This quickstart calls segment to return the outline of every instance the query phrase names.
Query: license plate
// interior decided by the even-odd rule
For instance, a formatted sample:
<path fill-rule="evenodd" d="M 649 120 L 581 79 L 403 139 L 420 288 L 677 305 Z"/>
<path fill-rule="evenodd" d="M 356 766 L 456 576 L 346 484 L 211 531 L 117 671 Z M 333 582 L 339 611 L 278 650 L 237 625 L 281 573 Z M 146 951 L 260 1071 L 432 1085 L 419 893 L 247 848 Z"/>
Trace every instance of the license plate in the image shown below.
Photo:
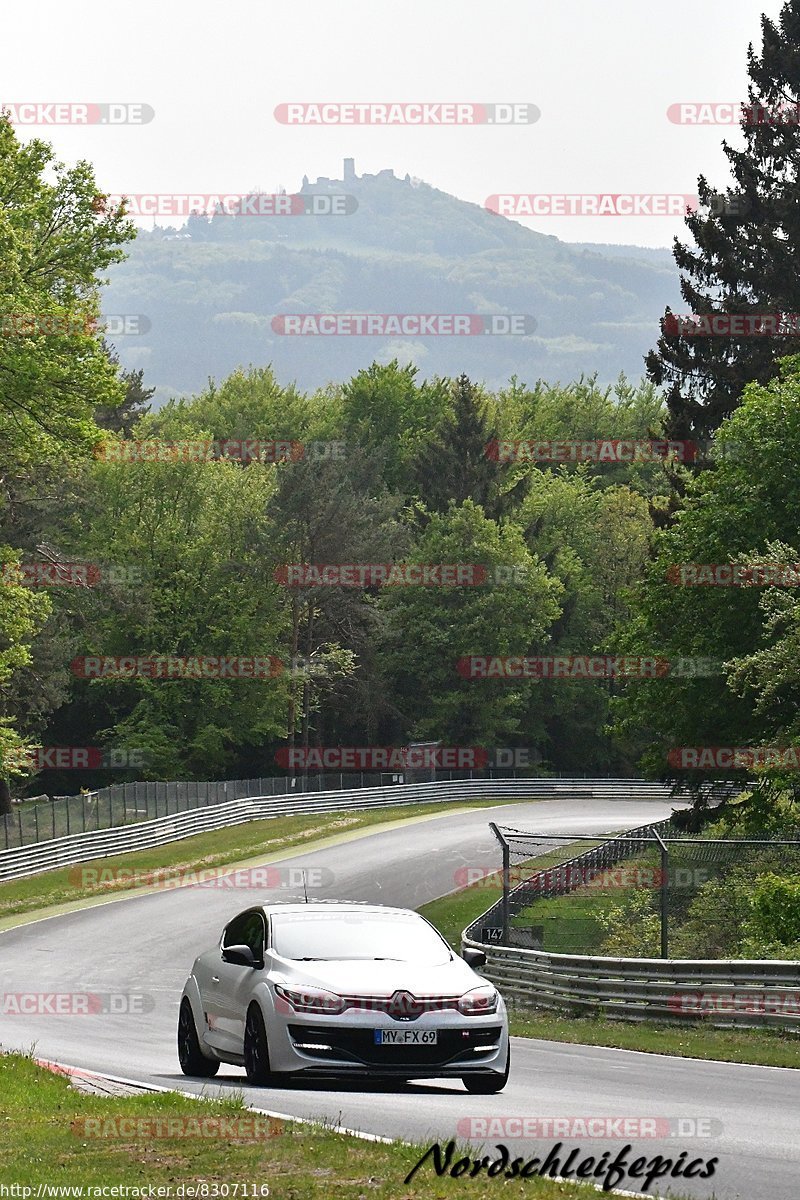
<path fill-rule="evenodd" d="M 384 1029 L 374 1031 L 375 1044 L 380 1045 L 432 1045 L 437 1043 L 438 1037 L 437 1030 L 388 1030 Z"/>

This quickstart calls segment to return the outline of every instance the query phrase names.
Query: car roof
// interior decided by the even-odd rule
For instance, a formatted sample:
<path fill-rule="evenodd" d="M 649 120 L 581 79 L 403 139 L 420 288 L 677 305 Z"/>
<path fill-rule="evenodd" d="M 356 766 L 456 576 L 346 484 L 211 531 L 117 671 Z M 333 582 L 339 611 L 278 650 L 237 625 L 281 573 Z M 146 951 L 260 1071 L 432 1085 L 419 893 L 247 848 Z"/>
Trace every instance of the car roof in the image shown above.
<path fill-rule="evenodd" d="M 269 916 L 284 913 L 288 914 L 303 913 L 309 915 L 314 909 L 323 910 L 327 913 L 336 912 L 355 914 L 419 916 L 411 909 L 372 904 L 361 902 L 347 902 L 331 900 L 309 900 L 308 902 L 300 901 L 281 902 L 271 903 L 260 906 L 265 915 Z"/>

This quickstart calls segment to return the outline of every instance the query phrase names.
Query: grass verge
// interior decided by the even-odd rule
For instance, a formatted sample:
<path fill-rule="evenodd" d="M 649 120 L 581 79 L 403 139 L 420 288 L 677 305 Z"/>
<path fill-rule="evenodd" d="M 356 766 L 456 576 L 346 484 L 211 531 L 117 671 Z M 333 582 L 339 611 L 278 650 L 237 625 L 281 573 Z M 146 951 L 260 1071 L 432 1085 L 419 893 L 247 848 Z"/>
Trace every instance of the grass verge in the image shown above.
<path fill-rule="evenodd" d="M 152 885 L 160 873 L 169 872 L 170 878 L 185 875 L 258 858 L 262 859 L 333 837 L 347 836 L 357 831 L 404 821 L 434 817 L 451 811 L 494 806 L 502 801 L 487 799 L 483 801 L 460 802 L 438 805 L 413 805 L 355 812 L 342 810 L 328 814 L 294 815 L 263 819 L 200 834 L 155 848 L 90 861 L 25 878 L 0 883 L 0 927 L 4 918 L 78 901 L 109 897 Z"/>
<path fill-rule="evenodd" d="M 268 1194 L 274 1200 L 364 1200 L 368 1196 L 374 1200 L 454 1200 L 465 1195 L 464 1179 L 436 1176 L 429 1162 L 417 1172 L 409 1185 L 402 1182 L 430 1145 L 378 1144 L 336 1133 L 324 1127 L 289 1122 L 272 1124 L 272 1136 L 249 1141 L 233 1132 L 232 1122 L 241 1120 L 240 1132 L 252 1134 L 246 1124 L 254 1119 L 236 1098 L 219 1101 L 197 1101 L 171 1092 L 113 1099 L 79 1094 L 61 1077 L 18 1055 L 0 1056 L 0 1176 L 4 1184 L 31 1188 L 35 1198 L 39 1184 L 61 1187 L 138 1187 L 169 1188 L 160 1195 L 178 1197 L 180 1185 L 188 1185 L 184 1195 L 216 1198 L 242 1196 L 259 1200 Z M 532 1177 L 527 1179 L 502 1180 L 503 1197 L 536 1200 L 590 1200 L 599 1193 L 583 1184 Z M 466 1190 L 473 1200 L 496 1200 L 499 1179 L 471 1178 Z M 176 1133 L 179 1129 L 188 1136 L 158 1136 L 158 1131 Z"/>
<path fill-rule="evenodd" d="M 800 1068 L 800 1035 L 788 1031 L 751 1029 L 722 1029 L 706 1028 L 701 1025 L 645 1024 L 628 1024 L 599 1017 L 573 1017 L 544 1010 L 528 1009 L 517 1006 L 510 1009 L 510 1028 L 513 1035 L 570 1043 L 610 1047 L 691 1058 L 793 1068 Z"/>

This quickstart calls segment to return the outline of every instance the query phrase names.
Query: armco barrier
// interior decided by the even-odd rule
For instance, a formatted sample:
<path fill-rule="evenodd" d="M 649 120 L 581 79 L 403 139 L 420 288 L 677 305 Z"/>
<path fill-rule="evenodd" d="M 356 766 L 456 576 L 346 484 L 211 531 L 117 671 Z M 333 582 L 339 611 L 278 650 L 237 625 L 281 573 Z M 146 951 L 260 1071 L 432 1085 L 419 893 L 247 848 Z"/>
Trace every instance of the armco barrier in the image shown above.
<path fill-rule="evenodd" d="M 79 834 L 131 825 L 235 800 L 361 789 L 421 782 L 455 782 L 474 779 L 487 780 L 530 777 L 527 770 L 487 768 L 475 771 L 437 771 L 436 775 L 413 772 L 343 772 L 211 781 L 135 781 L 113 784 L 94 791 L 70 796 L 39 797 L 15 803 L 12 813 L 0 816 L 0 851 Z M 584 778 L 581 783 L 591 786 L 593 781 Z M 567 785 L 576 785 L 576 780 L 566 780 Z"/>
<path fill-rule="evenodd" d="M 500 905 L 496 903 L 464 931 L 461 945 L 483 950 L 488 958 L 482 973 L 500 989 L 509 1005 L 567 1011 L 574 1015 L 596 1014 L 633 1021 L 685 1022 L 701 1017 L 704 1023 L 717 1027 L 742 1026 L 784 1028 L 800 1032 L 800 963 L 780 960 L 732 960 L 642 959 L 552 953 L 510 946 L 483 943 L 480 930 L 499 922 Z M 635 838 L 653 828 L 666 835 L 670 821 L 636 828 L 548 871 L 548 889 L 537 890 L 530 878 L 510 891 L 510 912 L 519 911 L 534 897 L 566 893 L 578 886 L 588 870 L 607 868 L 646 844 Z M 559 877 L 565 881 L 559 891 L 557 881 Z"/>
<path fill-rule="evenodd" d="M 200 833 L 254 820 L 293 814 L 326 813 L 343 810 L 379 809 L 414 803 L 442 803 L 488 796 L 502 800 L 569 797 L 591 799 L 668 799 L 671 791 L 668 785 L 636 780 L 557 780 L 537 778 L 522 779 L 467 780 L 284 795 L 279 797 L 253 797 L 183 812 L 132 825 L 77 834 L 0 852 L 0 880 L 32 875 L 58 867 L 153 847 Z"/>
<path fill-rule="evenodd" d="M 570 1011 L 574 1015 L 595 1013 L 637 1021 L 685 1021 L 701 1016 L 710 1026 L 774 1026 L 800 1031 L 800 963 L 775 960 L 653 960 L 569 955 L 480 944 L 465 936 L 463 945 L 479 947 L 487 953 L 487 964 L 482 973 L 500 989 L 510 1007 L 514 1005 Z"/>

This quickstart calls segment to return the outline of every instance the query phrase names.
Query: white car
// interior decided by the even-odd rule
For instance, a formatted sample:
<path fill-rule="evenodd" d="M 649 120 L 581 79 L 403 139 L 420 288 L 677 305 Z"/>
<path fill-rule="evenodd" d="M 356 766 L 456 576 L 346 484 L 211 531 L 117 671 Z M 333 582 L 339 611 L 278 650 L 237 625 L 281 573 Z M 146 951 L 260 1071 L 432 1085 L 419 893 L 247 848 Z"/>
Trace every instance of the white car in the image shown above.
<path fill-rule="evenodd" d="M 250 1083 L 278 1085 L 292 1077 L 365 1075 L 398 1080 L 439 1077 L 460 1078 L 470 1092 L 486 1094 L 503 1090 L 509 1073 L 508 1019 L 504 1003 L 496 989 L 472 969 L 485 964 L 483 951 L 467 949 L 459 959 L 432 925 L 414 911 L 358 903 L 317 901 L 253 907 L 239 914 L 225 927 L 217 947 L 196 959 L 182 994 L 178 1028 L 178 1056 L 184 1074 L 205 1077 L 215 1076 L 221 1062 L 244 1066 Z"/>

